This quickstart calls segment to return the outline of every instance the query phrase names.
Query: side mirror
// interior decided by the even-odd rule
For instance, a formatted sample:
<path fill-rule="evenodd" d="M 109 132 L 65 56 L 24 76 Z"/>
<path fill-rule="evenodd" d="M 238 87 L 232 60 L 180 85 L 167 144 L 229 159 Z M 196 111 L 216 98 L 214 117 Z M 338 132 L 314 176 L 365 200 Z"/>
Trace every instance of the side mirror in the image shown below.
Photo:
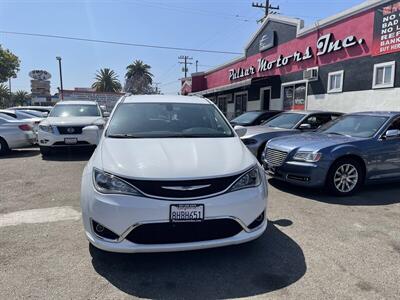
<path fill-rule="evenodd" d="M 110 113 L 108 112 L 103 112 L 103 116 L 104 118 L 108 118 L 110 115 Z"/>
<path fill-rule="evenodd" d="M 82 129 L 82 132 L 88 136 L 90 136 L 95 142 L 96 145 L 98 145 L 101 135 L 101 131 L 97 125 L 89 125 L 91 126 L 87 126 Z"/>
<path fill-rule="evenodd" d="M 247 129 L 245 127 L 237 125 L 237 126 L 234 127 L 234 129 L 236 133 L 239 137 L 241 137 L 245 136 L 246 132 L 247 134 Z"/>
<path fill-rule="evenodd" d="M 48 112 L 43 112 L 42 114 L 44 118 L 47 118 L 49 114 Z"/>
<path fill-rule="evenodd" d="M 400 137 L 400 130 L 396 129 L 392 130 L 388 130 L 385 134 L 385 138 L 387 139 Z"/>
<path fill-rule="evenodd" d="M 303 125 L 302 123 L 299 127 L 300 130 L 307 130 L 312 129 L 312 128 L 311 124 L 305 123 Z"/>

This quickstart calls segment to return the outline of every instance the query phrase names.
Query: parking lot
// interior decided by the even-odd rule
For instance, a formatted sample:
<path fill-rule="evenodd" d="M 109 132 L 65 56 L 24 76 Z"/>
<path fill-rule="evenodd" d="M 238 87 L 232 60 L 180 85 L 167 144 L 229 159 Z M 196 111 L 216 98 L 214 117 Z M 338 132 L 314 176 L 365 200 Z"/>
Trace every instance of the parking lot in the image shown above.
<path fill-rule="evenodd" d="M 61 152 L 44 161 L 36 147 L 14 151 L 0 160 L 0 299 L 36 298 L 41 299 L 117 299 L 133 297 L 167 299 L 206 299 L 247 297 L 297 299 L 392 299 L 400 297 L 400 184 L 390 184 L 362 189 L 361 193 L 350 198 L 336 198 L 325 195 L 319 191 L 290 187 L 285 184 L 270 180 L 269 208 L 268 214 L 269 226 L 262 238 L 248 244 L 233 247 L 191 252 L 155 254 L 113 254 L 104 252 L 91 247 L 85 238 L 81 222 L 79 198 L 81 172 L 91 153 Z"/>

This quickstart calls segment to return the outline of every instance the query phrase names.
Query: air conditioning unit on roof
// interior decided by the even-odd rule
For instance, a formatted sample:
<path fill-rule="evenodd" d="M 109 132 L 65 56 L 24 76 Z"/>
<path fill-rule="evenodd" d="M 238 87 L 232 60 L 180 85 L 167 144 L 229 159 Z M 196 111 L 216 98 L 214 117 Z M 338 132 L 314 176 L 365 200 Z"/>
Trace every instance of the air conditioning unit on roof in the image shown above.
<path fill-rule="evenodd" d="M 318 74 L 319 68 L 317 67 L 313 68 L 309 68 L 303 71 L 303 78 L 304 80 L 313 81 L 318 80 Z"/>

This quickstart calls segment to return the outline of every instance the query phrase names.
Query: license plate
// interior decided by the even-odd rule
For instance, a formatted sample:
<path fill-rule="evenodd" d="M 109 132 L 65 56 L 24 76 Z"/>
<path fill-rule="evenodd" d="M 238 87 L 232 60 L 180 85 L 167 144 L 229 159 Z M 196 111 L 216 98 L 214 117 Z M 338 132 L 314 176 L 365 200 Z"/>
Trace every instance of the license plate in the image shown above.
<path fill-rule="evenodd" d="M 175 205 L 171 205 L 170 208 L 170 221 L 173 222 L 199 222 L 204 220 L 204 205 L 202 204 L 177 204 Z"/>
<path fill-rule="evenodd" d="M 71 145 L 76 144 L 77 144 L 77 138 L 65 138 L 64 140 L 65 144 Z"/>

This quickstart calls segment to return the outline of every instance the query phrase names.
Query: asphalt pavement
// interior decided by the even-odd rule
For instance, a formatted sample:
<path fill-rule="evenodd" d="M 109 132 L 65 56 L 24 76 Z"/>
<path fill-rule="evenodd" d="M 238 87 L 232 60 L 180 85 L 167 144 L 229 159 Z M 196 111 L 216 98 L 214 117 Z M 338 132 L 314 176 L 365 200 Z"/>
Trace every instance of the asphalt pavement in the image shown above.
<path fill-rule="evenodd" d="M 91 152 L 64 151 L 44 161 L 37 148 L 17 150 L 0 159 L 0 299 L 128 299 L 133 297 L 163 299 L 217 299 L 247 297 L 276 299 L 400 299 L 400 184 L 389 184 L 364 188 L 359 194 L 350 198 L 337 198 L 326 195 L 323 191 L 292 187 L 270 179 L 268 218 L 270 222 L 267 231 L 260 239 L 244 245 L 199 251 L 155 254 L 114 254 L 101 251 L 89 245 L 84 235 L 79 206 L 80 179 L 83 168 Z"/>

